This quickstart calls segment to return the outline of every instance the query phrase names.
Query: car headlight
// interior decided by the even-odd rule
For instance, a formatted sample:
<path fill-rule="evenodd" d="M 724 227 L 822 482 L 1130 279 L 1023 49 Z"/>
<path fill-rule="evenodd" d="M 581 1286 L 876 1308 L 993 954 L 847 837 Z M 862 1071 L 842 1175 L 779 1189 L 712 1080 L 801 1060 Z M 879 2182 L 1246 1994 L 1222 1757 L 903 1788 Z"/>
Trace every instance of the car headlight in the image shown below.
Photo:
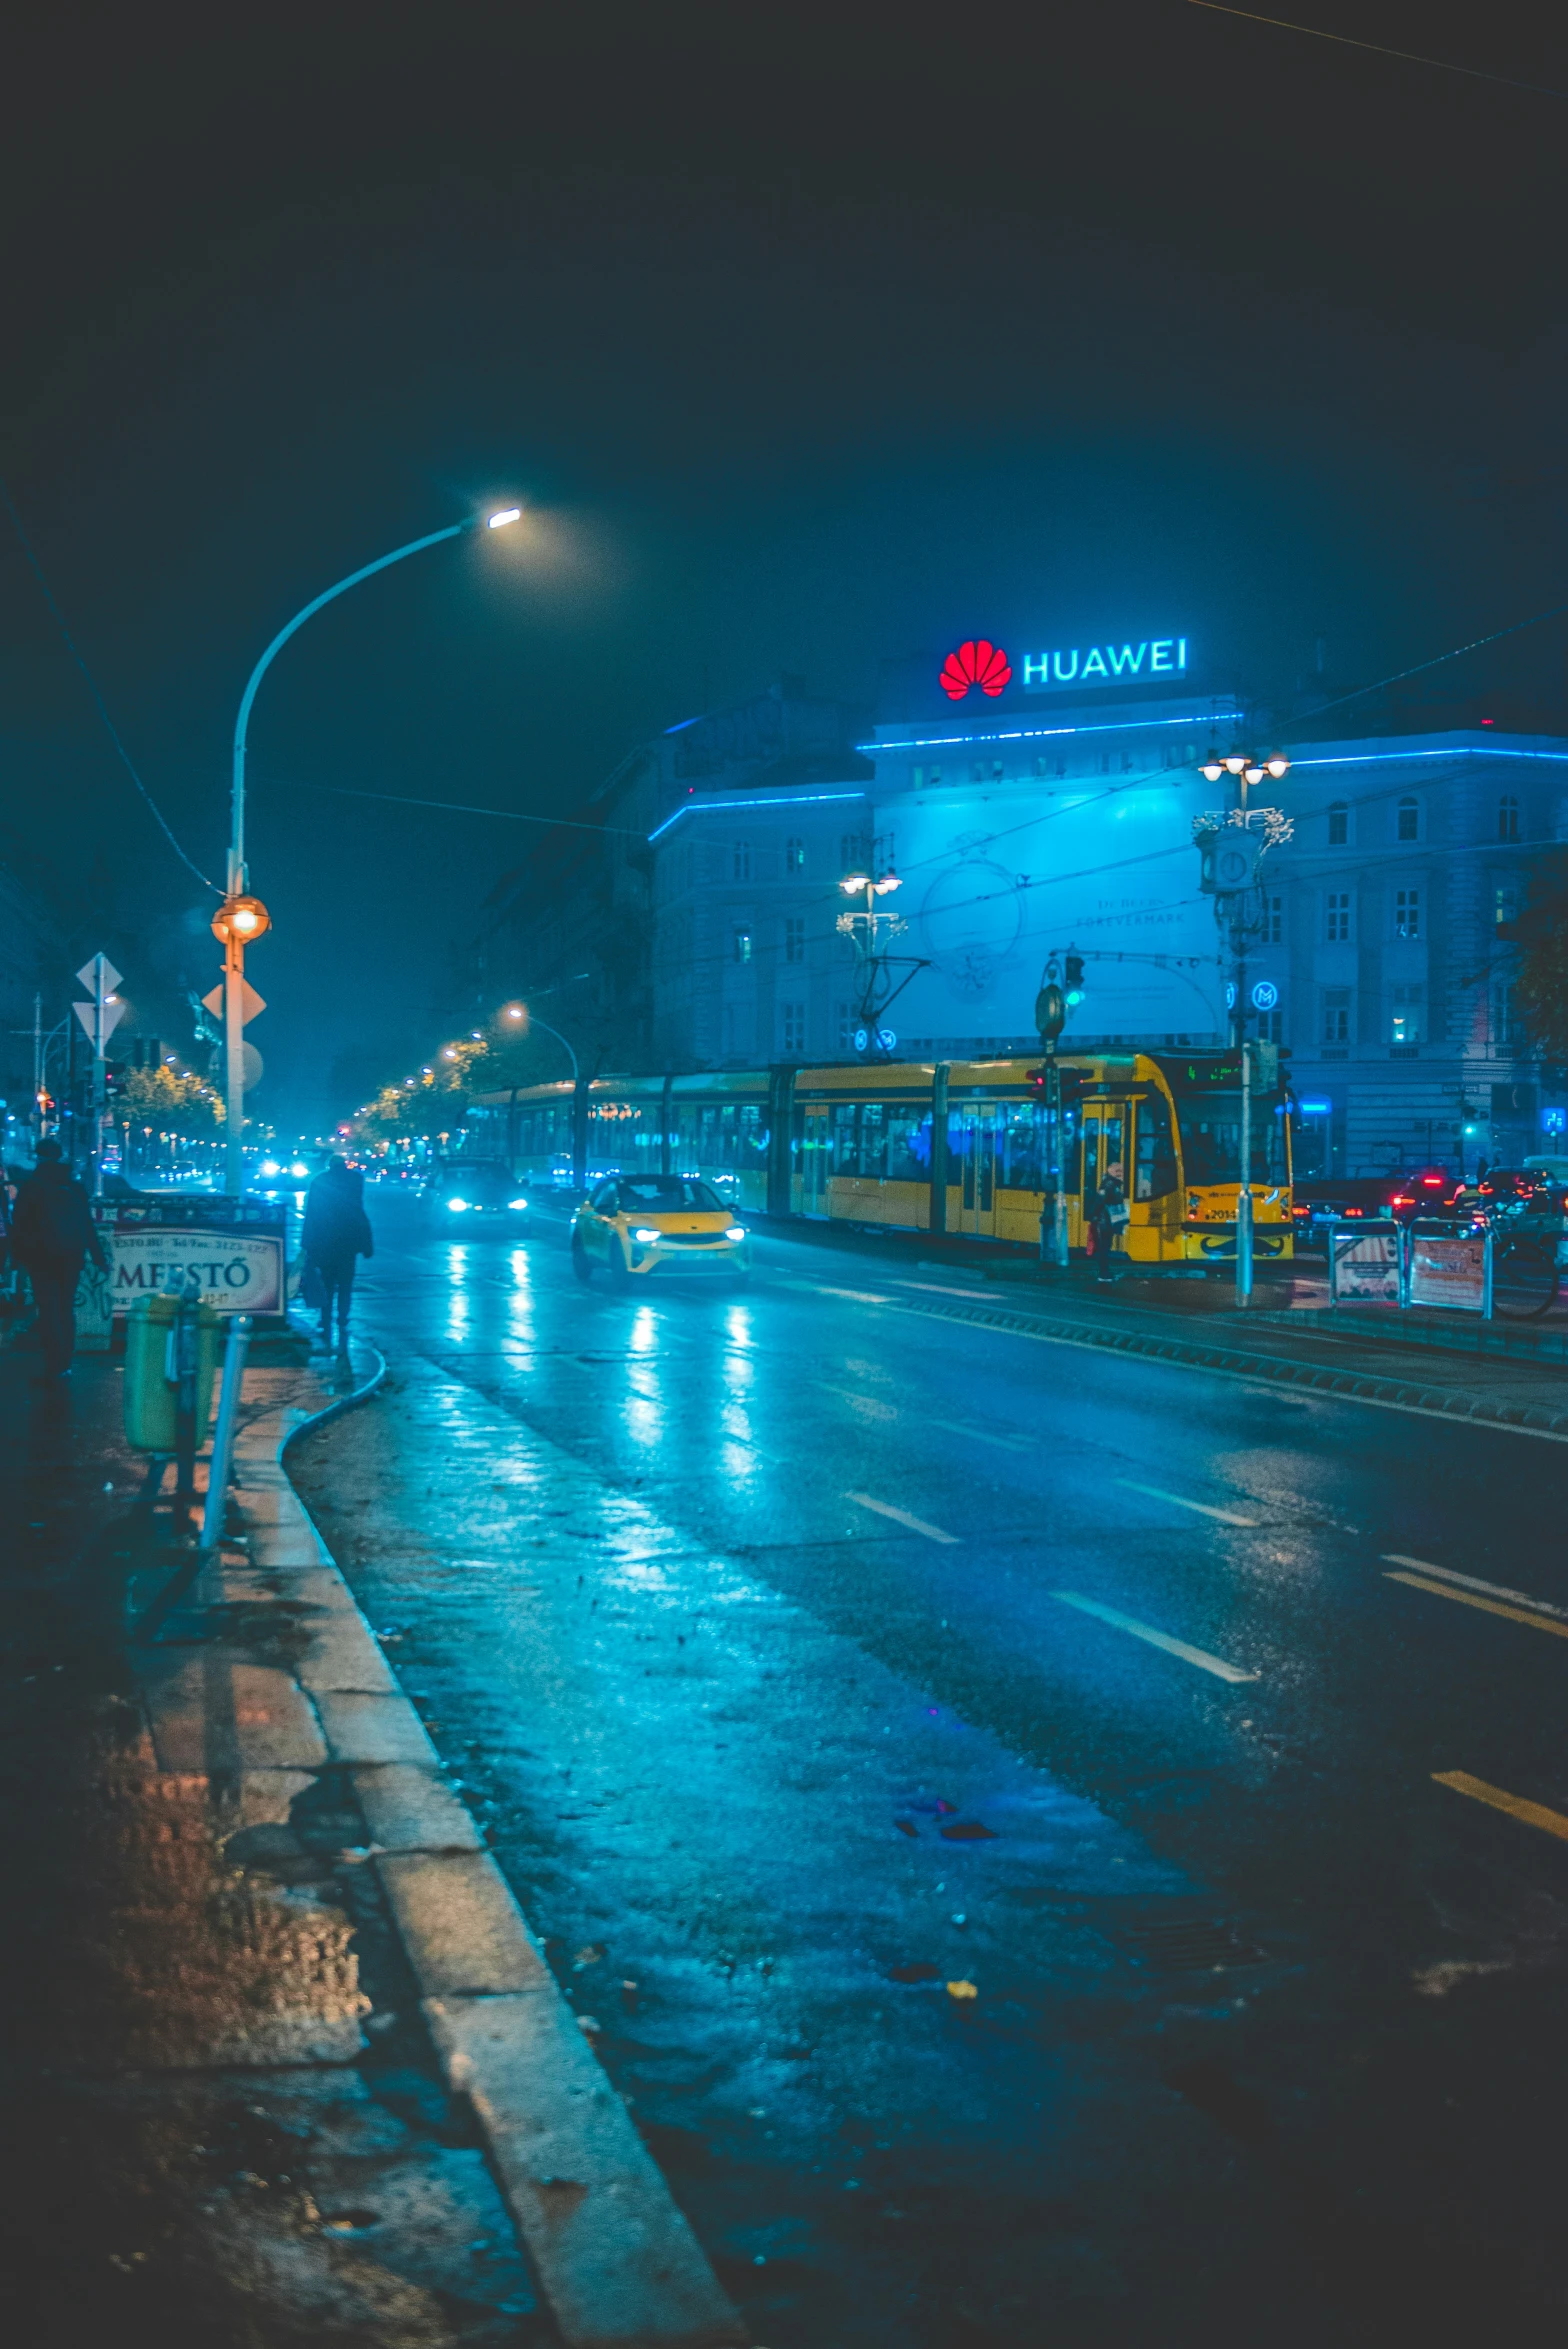
<path fill-rule="evenodd" d="M 509 1203 L 509 1211 L 519 1211 L 526 1210 L 529 1201 L 524 1197 L 513 1198 Z"/>
<path fill-rule="evenodd" d="M 732 1242 L 739 1242 L 745 1240 L 748 1235 L 746 1228 L 738 1225 L 733 1225 L 728 1228 L 725 1236 Z"/>
<path fill-rule="evenodd" d="M 647 1245 L 656 1244 L 663 1236 L 659 1230 L 645 1227 L 639 1227 L 632 1230 L 631 1237 L 636 1244 Z"/>
<path fill-rule="evenodd" d="M 466 1199 L 459 1197 L 452 1197 L 447 1200 L 446 1204 L 449 1212 L 459 1212 L 466 1211 L 469 1205 Z"/>
<path fill-rule="evenodd" d="M 294 1178 L 303 1178 L 308 1174 L 308 1168 L 304 1162 L 296 1162 L 291 1165 L 290 1172 Z"/>
<path fill-rule="evenodd" d="M 280 1171 L 279 1163 L 274 1160 L 266 1160 L 261 1164 L 260 1171 L 264 1177 L 275 1177 Z"/>

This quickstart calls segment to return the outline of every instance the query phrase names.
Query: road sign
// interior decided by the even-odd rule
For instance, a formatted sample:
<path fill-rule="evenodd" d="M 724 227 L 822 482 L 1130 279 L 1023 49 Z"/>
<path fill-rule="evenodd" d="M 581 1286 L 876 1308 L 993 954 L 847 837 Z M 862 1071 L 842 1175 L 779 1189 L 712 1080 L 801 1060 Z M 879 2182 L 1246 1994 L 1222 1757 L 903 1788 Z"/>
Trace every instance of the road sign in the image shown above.
<path fill-rule="evenodd" d="M 1273 1009 L 1279 1002 L 1279 991 L 1275 983 L 1267 980 L 1261 980 L 1251 989 L 1251 1000 L 1255 1008 L 1265 1011 Z"/>
<path fill-rule="evenodd" d="M 254 988 L 242 976 L 240 989 L 241 1003 L 241 1025 L 247 1024 L 266 1008 L 264 1000 Z M 216 1018 L 224 1017 L 225 1001 L 225 987 L 221 983 L 202 998 L 203 1007 Z"/>
<path fill-rule="evenodd" d="M 100 1013 L 97 1003 L 76 1002 L 73 1007 L 89 1039 L 97 1049 L 100 1041 Z M 101 1013 L 101 1042 L 106 1045 L 109 1037 L 124 1014 L 126 1007 L 124 1003 L 104 1001 Z"/>
<path fill-rule="evenodd" d="M 100 953 L 82 967 L 76 975 L 82 985 L 95 994 L 101 989 L 106 997 L 119 986 L 122 974 Z"/>
<path fill-rule="evenodd" d="M 264 1070 L 264 1062 L 258 1049 L 247 1041 L 242 1044 L 242 1091 L 249 1093 L 259 1082 Z M 209 1077 L 215 1085 L 222 1084 L 225 1071 L 225 1051 L 220 1045 L 209 1057 Z"/>

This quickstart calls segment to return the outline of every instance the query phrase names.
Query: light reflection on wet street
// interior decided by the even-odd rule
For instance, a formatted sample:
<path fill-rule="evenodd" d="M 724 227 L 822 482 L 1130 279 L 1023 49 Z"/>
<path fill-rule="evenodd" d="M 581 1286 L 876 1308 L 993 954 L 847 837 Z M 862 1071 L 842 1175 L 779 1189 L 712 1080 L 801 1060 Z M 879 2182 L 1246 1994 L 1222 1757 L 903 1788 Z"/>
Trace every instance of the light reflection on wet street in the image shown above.
<path fill-rule="evenodd" d="M 711 2257 L 769 2349 L 808 2344 L 1379 2342 L 1481 2321 L 1517 2339 L 1566 2299 L 1550 2186 L 1533 2152 L 1555 2119 L 1568 1852 L 1432 1781 L 1450 1770 L 1561 1805 L 1561 1643 L 1389 1579 L 1392 1552 L 1568 1605 L 1568 1567 L 1542 1537 L 1563 1471 L 1558 1446 L 932 1319 L 946 1277 L 899 1278 L 794 1242 L 764 1242 L 750 1293 L 612 1293 L 573 1280 L 562 1227 L 542 1219 L 524 1247 L 445 1243 L 387 1202 L 362 1323 L 391 1363 L 392 1390 L 295 1453 L 295 1476 Z"/>

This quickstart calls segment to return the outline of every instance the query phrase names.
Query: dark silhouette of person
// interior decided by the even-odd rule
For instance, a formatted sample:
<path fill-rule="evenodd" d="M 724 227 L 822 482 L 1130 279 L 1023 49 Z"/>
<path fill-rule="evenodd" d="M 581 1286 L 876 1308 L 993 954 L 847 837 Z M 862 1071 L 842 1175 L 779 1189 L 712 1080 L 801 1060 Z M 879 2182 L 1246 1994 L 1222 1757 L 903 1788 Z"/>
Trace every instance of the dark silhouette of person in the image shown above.
<path fill-rule="evenodd" d="M 108 1259 L 92 1220 L 88 1193 L 64 1163 L 59 1143 L 47 1136 L 37 1143 L 35 1170 L 18 1184 L 9 1242 L 13 1261 L 27 1272 L 36 1305 L 42 1357 L 40 1383 L 67 1376 L 75 1347 L 75 1297 L 84 1261 L 89 1254 L 101 1269 L 108 1270 Z"/>
<path fill-rule="evenodd" d="M 322 1341 L 330 1352 L 332 1346 L 335 1307 L 338 1355 L 348 1353 L 348 1322 L 357 1257 L 371 1258 L 374 1251 L 373 1233 L 363 1205 L 363 1175 L 349 1168 L 343 1159 L 337 1156 L 311 1184 L 307 1197 L 301 1248 L 307 1264 L 314 1266 L 322 1284 Z"/>

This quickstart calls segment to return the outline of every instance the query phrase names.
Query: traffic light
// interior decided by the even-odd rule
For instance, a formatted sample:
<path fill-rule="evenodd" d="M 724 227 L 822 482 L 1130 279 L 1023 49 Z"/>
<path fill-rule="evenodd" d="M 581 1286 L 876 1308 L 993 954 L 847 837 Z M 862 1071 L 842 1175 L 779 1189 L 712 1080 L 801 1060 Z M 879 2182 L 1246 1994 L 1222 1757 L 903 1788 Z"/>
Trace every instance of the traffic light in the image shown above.
<path fill-rule="evenodd" d="M 1053 1044 L 1060 1035 L 1065 1022 L 1066 1010 L 1066 999 L 1055 978 L 1050 978 L 1042 987 L 1037 996 L 1035 1011 L 1035 1026 L 1044 1044 Z"/>
<path fill-rule="evenodd" d="M 1080 954 L 1069 952 L 1064 957 L 1065 998 L 1068 1008 L 1076 1007 L 1084 998 L 1084 958 Z"/>

